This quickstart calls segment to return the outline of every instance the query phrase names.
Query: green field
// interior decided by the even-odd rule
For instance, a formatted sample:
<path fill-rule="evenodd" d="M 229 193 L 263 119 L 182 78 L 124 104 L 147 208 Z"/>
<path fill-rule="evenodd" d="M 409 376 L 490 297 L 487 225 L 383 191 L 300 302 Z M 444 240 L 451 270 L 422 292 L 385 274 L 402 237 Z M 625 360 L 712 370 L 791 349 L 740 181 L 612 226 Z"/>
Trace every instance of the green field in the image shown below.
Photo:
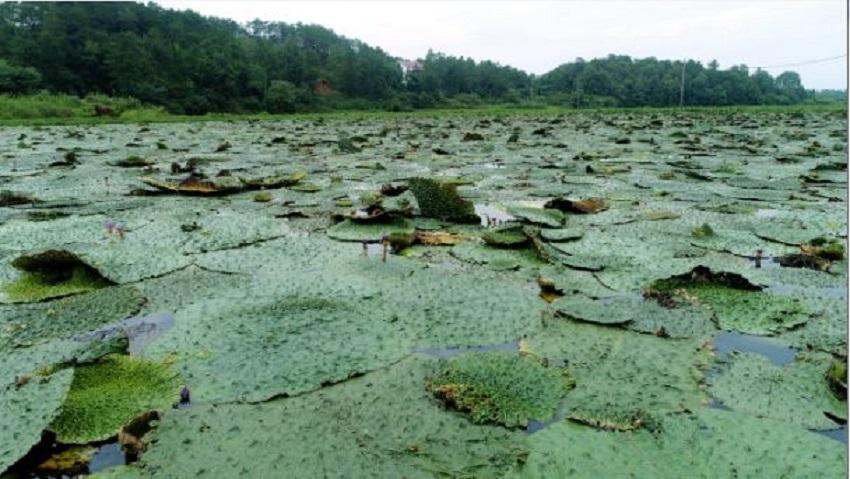
<path fill-rule="evenodd" d="M 0 473 L 3 478 L 89 473 L 101 478 L 251 477 L 841 477 L 845 470 L 847 337 L 847 124 L 844 106 L 605 110 L 522 109 L 500 108 L 406 113 L 356 112 L 291 116 L 173 116 L 132 103 L 118 118 L 92 116 L 93 100 L 67 100 L 65 114 L 0 115 L 0 353 Z M 184 384 L 192 399 L 178 406 Z"/>

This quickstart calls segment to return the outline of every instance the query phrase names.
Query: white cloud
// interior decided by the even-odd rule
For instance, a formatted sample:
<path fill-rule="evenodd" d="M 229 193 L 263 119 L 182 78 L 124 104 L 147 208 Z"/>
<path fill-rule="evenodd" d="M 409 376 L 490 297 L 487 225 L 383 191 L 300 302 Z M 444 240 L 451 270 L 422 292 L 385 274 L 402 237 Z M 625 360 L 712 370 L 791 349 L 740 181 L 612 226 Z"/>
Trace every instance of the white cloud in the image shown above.
<path fill-rule="evenodd" d="M 426 1 L 170 1 L 157 2 L 168 8 L 191 9 L 206 15 L 224 17 L 244 22 L 254 19 L 321 24 L 351 38 L 357 38 L 397 56 L 412 58 L 424 56 L 429 48 L 450 54 L 497 61 L 539 74 L 577 57 L 588 59 L 614 53 L 639 57 L 692 58 L 707 62 L 716 58 L 723 68 L 741 63 L 753 66 L 791 63 L 846 53 L 847 12 L 845 2 L 840 0 L 660 1 Z M 795 67 L 809 88 L 843 88 L 846 83 L 846 60 Z"/>

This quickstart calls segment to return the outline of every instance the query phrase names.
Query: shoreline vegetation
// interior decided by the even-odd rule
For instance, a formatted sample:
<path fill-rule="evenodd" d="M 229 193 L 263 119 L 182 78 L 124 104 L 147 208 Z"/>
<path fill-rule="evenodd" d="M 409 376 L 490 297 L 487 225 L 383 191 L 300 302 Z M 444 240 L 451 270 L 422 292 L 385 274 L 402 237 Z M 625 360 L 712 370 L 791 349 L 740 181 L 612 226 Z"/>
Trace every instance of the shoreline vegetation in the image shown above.
<path fill-rule="evenodd" d="M 815 90 L 806 88 L 799 74 L 792 70 L 771 72 L 742 64 L 722 68 L 716 60 L 705 63 L 694 59 L 637 58 L 614 54 L 592 59 L 574 58 L 540 75 L 485 59 L 477 60 L 429 50 L 423 57 L 408 60 L 321 26 L 256 20 L 244 24 L 191 12 L 129 2 L 0 2 L 0 124 L 29 124 L 187 121 L 254 118 L 287 118 L 397 114 L 428 116 L 457 112 L 462 114 L 593 111 L 662 109 L 719 107 L 721 111 L 740 111 L 738 104 L 754 108 L 834 108 L 833 103 L 846 104 L 846 90 Z"/>
<path fill-rule="evenodd" d="M 257 113 L 209 113 L 202 115 L 183 115 L 170 113 L 160 106 L 146 105 L 133 98 L 116 98 L 103 95 L 89 95 L 83 98 L 70 95 L 43 92 L 29 95 L 0 95 L 0 126 L 37 126 L 95 124 L 158 123 L 261 120 L 266 121 L 303 120 L 318 119 L 384 118 L 388 117 L 407 118 L 452 116 L 559 115 L 579 113 L 590 113 L 655 112 L 662 114 L 679 112 L 690 113 L 723 114 L 763 112 L 771 113 L 800 112 L 831 112 L 847 114 L 847 103 L 839 101 L 814 101 L 792 105 L 689 106 L 681 107 L 594 107 L 580 108 L 531 103 L 523 104 L 495 104 L 471 106 L 463 108 L 438 107 L 411 111 L 396 112 L 379 109 L 364 109 L 275 114 L 263 112 Z M 113 115 L 96 115 L 95 107 L 106 107 L 113 111 Z"/>

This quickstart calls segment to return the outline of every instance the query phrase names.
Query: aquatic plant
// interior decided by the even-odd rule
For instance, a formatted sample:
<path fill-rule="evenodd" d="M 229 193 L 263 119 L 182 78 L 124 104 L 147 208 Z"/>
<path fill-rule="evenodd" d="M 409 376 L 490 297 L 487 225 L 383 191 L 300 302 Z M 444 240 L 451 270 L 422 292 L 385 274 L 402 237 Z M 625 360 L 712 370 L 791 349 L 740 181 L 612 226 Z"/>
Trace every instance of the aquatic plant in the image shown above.
<path fill-rule="evenodd" d="M 714 231 L 709 224 L 705 223 L 699 227 L 694 229 L 691 233 L 692 236 L 696 238 L 710 237 L 715 235 Z"/>
<path fill-rule="evenodd" d="M 468 413 L 474 423 L 495 422 L 509 427 L 526 426 L 530 420 L 547 420 L 555 414 L 559 401 L 574 384 L 566 370 L 546 367 L 533 359 L 511 353 L 488 352 L 463 354 L 443 364 L 428 381 L 426 387 L 449 406 Z"/>
<path fill-rule="evenodd" d="M 799 298 L 776 295 L 763 291 L 739 275 L 721 272 L 715 272 L 703 267 L 699 267 L 687 274 L 653 282 L 644 292 L 645 296 L 654 297 L 662 304 L 673 306 L 677 304 L 701 304 L 711 308 L 721 327 L 725 329 L 733 329 L 754 334 L 770 334 L 800 325 L 808 321 L 810 314 L 805 305 Z"/>
<path fill-rule="evenodd" d="M 101 276 L 99 272 L 82 261 L 76 256 L 65 251 L 57 250 L 49 250 L 38 254 L 18 256 L 11 264 L 22 272 L 17 279 L 4 285 L 3 290 L 9 302 L 32 302 L 90 291 L 108 286 L 113 283 Z"/>
<path fill-rule="evenodd" d="M 452 182 L 442 182 L 434 179 L 417 177 L 409 180 L 409 187 L 415 197 L 422 216 L 463 223 L 479 223 L 479 218 L 476 214 L 472 203 L 460 197 L 457 192 L 457 184 Z"/>
<path fill-rule="evenodd" d="M 82 444 L 106 439 L 117 434 L 121 427 L 137 415 L 148 410 L 169 408 L 179 400 L 182 381 L 167 365 L 151 361 L 112 354 L 94 363 L 76 367 L 74 371 L 74 378 L 61 412 L 53 421 L 50 428 L 56 435 L 58 441 L 68 444 Z"/>

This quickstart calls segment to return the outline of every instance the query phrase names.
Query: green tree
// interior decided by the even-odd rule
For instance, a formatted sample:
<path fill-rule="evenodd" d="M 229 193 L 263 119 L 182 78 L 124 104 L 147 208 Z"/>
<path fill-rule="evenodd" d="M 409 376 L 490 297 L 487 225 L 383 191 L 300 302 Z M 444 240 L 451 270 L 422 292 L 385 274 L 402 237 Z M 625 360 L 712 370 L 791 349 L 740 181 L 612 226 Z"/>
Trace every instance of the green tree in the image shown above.
<path fill-rule="evenodd" d="M 32 92 L 40 85 L 42 78 L 41 74 L 34 68 L 30 67 L 19 67 L 11 65 L 4 60 L 0 59 L 0 93 L 9 93 L 16 94 Z"/>
<path fill-rule="evenodd" d="M 290 113 L 295 112 L 299 93 L 298 89 L 294 84 L 288 81 L 280 80 L 276 80 L 271 82 L 266 92 L 265 99 L 265 106 L 267 110 L 272 113 Z"/>

